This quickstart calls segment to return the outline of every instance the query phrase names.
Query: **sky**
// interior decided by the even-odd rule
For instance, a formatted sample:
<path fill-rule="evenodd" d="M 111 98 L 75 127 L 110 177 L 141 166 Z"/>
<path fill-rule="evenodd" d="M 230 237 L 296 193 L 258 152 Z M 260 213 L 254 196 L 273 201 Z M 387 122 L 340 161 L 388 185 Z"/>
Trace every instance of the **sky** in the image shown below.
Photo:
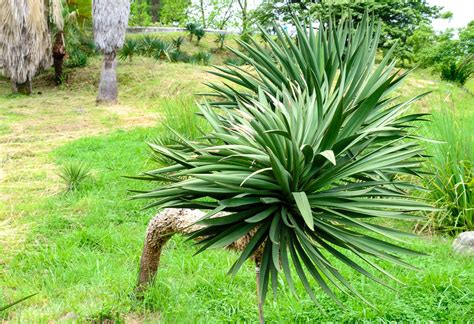
<path fill-rule="evenodd" d="M 450 20 L 437 19 L 433 21 L 433 27 L 436 31 L 440 31 L 449 28 L 457 28 L 464 27 L 472 20 L 474 20 L 474 0 L 428 0 L 428 3 L 432 5 L 436 5 L 444 7 L 444 11 L 449 11 L 453 13 L 453 18 Z"/>

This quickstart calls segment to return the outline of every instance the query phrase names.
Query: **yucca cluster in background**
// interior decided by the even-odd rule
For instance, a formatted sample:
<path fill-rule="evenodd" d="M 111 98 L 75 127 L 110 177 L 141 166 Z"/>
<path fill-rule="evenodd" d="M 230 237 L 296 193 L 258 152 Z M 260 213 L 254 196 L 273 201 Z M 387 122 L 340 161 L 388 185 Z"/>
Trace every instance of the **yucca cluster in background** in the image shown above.
<path fill-rule="evenodd" d="M 355 27 L 350 19 L 322 26 L 316 32 L 311 21 L 305 24 L 295 20 L 296 36 L 292 38 L 282 27 L 274 26 L 276 37 L 261 31 L 268 48 L 250 39 L 250 43 L 239 42 L 245 52 L 232 51 L 253 69 L 244 69 L 234 66 L 219 69 L 213 73 L 223 78 L 223 83 L 210 84 L 209 102 L 199 105 L 200 112 L 211 128 L 200 139 L 190 140 L 182 136 L 170 145 L 150 143 L 152 151 L 174 163 L 144 173 L 143 178 L 160 183 L 156 189 L 135 194 L 135 198 L 150 199 L 149 207 L 197 208 L 209 211 L 200 222 L 204 227 L 191 234 L 190 238 L 197 239 L 201 247 L 199 251 L 226 246 L 247 234 L 252 237 L 229 272 L 235 275 L 247 259 L 254 256 L 260 269 L 258 290 L 261 301 L 265 298 L 270 282 L 276 294 L 279 275 L 283 275 L 290 289 L 294 291 L 293 277 L 295 273 L 313 300 L 318 303 L 311 282 L 315 282 L 339 304 L 334 288 L 365 299 L 339 272 L 336 260 L 384 286 L 388 285 L 365 268 L 373 268 L 395 280 L 373 258 L 411 268 L 398 254 L 422 255 L 381 238 L 402 242 L 408 234 L 384 226 L 384 220 L 399 219 L 405 220 L 416 219 L 415 212 L 434 210 L 431 206 L 417 200 L 408 191 L 418 188 L 407 179 L 420 174 L 424 151 L 412 137 L 410 125 L 422 118 L 423 114 L 406 114 L 410 104 L 419 97 L 405 102 L 397 102 L 390 96 L 407 75 L 396 70 L 390 50 L 378 66 L 374 63 L 381 29 L 366 17 Z M 226 217 L 212 217 L 219 212 L 227 212 Z"/>
<path fill-rule="evenodd" d="M 126 40 L 123 47 L 119 53 L 119 58 L 123 61 L 128 60 L 131 62 L 135 56 L 141 56 L 152 57 L 158 60 L 164 60 L 170 62 L 177 62 L 194 63 L 204 65 L 209 65 L 212 55 L 210 52 L 200 51 L 193 55 L 189 55 L 182 51 L 181 47 L 184 41 L 184 37 L 179 36 L 170 42 L 151 35 L 146 35 L 136 39 L 130 38 Z"/>

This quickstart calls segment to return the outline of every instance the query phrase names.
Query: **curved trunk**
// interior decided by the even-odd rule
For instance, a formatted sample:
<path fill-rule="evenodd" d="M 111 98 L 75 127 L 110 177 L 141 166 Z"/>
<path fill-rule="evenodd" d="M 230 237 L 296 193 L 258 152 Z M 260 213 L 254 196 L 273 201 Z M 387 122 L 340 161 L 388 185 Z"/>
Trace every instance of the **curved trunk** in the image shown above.
<path fill-rule="evenodd" d="M 58 85 L 62 84 L 63 80 L 62 69 L 63 71 L 63 64 L 64 58 L 66 54 L 64 36 L 64 32 L 60 31 L 55 36 L 55 41 L 53 47 L 53 54 L 55 74 L 55 81 L 57 85 Z"/>
<path fill-rule="evenodd" d="M 32 91 L 32 84 L 31 80 L 27 80 L 26 82 L 22 83 L 18 83 L 12 82 L 12 90 L 15 94 L 16 93 L 27 95 L 30 95 Z"/>
<path fill-rule="evenodd" d="M 99 93 L 97 99 L 97 103 L 116 103 L 118 95 L 117 85 L 116 68 L 116 52 L 104 54 L 104 59 L 99 87 Z"/>

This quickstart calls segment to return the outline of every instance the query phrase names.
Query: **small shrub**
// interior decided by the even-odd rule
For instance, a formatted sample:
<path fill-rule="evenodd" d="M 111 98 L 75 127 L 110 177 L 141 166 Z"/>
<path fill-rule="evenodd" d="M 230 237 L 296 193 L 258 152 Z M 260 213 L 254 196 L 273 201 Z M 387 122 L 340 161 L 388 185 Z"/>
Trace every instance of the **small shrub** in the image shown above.
<path fill-rule="evenodd" d="M 184 38 L 183 36 L 179 36 L 176 38 L 172 40 L 174 41 L 172 41 L 174 46 L 175 46 L 177 51 L 179 52 L 182 44 L 184 43 Z"/>
<path fill-rule="evenodd" d="M 193 63 L 203 65 L 209 65 L 212 58 L 212 54 L 208 52 L 202 51 L 200 51 L 192 56 L 190 61 Z"/>
<path fill-rule="evenodd" d="M 138 43 L 138 48 L 141 55 L 148 56 L 152 56 L 154 51 L 157 46 L 157 44 L 158 38 L 154 36 L 148 35 L 146 35 L 139 38 Z"/>
<path fill-rule="evenodd" d="M 191 56 L 183 52 L 179 51 L 173 51 L 170 56 L 172 62 L 178 62 L 189 63 L 191 60 Z"/>
<path fill-rule="evenodd" d="M 187 23 L 185 27 L 186 29 L 189 33 L 189 40 L 192 41 L 196 30 L 198 27 L 198 25 L 194 23 L 190 22 L 188 23 Z"/>
<path fill-rule="evenodd" d="M 69 192 L 78 190 L 83 183 L 91 176 L 91 170 L 86 164 L 79 162 L 74 162 L 72 163 L 68 163 L 63 166 L 60 171 L 59 175 L 63 180 L 66 185 L 66 191 Z"/>
<path fill-rule="evenodd" d="M 128 59 L 131 63 L 134 55 L 140 54 L 139 53 L 139 46 L 138 42 L 134 39 L 127 39 L 124 44 L 124 45 L 119 53 L 119 59 L 123 61 L 127 60 Z"/>
<path fill-rule="evenodd" d="M 195 37 L 196 35 L 197 40 L 197 44 L 199 44 L 201 39 L 205 36 L 205 31 L 202 27 L 198 27 L 194 32 Z"/>
<path fill-rule="evenodd" d="M 474 230 L 474 139 L 472 135 L 474 128 L 467 123 L 455 119 L 453 113 L 444 111 L 433 113 L 433 121 L 429 128 L 430 136 L 444 143 L 428 143 L 427 148 L 427 153 L 430 157 L 430 163 L 428 163 L 428 170 L 431 175 L 424 178 L 425 186 L 429 191 L 428 197 L 441 211 L 429 213 L 427 223 L 419 229 L 442 232 L 452 234 L 465 230 Z"/>
<path fill-rule="evenodd" d="M 65 66 L 71 68 L 82 67 L 86 66 L 88 61 L 88 56 L 85 52 L 78 48 L 75 48 L 70 52 L 68 58 L 66 59 Z"/>
<path fill-rule="evenodd" d="M 141 0 L 136 0 L 131 2 L 130 6 L 130 10 L 129 25 L 132 26 L 147 26 L 151 25 L 150 7 L 147 1 Z"/>
<path fill-rule="evenodd" d="M 225 59 L 224 62 L 227 65 L 236 66 L 240 66 L 245 64 L 245 61 L 241 58 L 236 56 L 232 56 Z"/>
<path fill-rule="evenodd" d="M 155 59 L 172 61 L 172 55 L 176 50 L 175 46 L 171 43 L 160 39 L 158 39 L 154 42 L 153 51 L 153 56 Z"/>
<path fill-rule="evenodd" d="M 474 65 L 473 63 L 474 55 L 473 55 L 463 60 L 458 62 L 454 61 L 448 61 L 443 63 L 440 68 L 440 76 L 442 80 L 453 82 L 463 86 L 472 75 L 474 72 Z"/>
<path fill-rule="evenodd" d="M 224 49 L 225 41 L 227 37 L 227 34 L 223 33 L 219 33 L 216 38 L 215 42 L 218 46 L 219 51 Z"/>

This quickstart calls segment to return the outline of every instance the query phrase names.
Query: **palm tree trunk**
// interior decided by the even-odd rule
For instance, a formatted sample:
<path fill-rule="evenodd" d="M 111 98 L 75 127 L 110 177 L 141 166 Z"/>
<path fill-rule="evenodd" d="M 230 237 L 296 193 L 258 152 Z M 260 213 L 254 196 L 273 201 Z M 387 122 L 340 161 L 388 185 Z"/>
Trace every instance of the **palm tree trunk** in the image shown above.
<path fill-rule="evenodd" d="M 259 321 L 260 324 L 264 324 L 265 322 L 263 308 L 263 302 L 260 297 L 260 293 L 259 289 L 260 283 L 260 265 L 261 263 L 260 258 L 256 258 L 255 261 L 256 283 L 257 301 L 258 305 Z"/>
<path fill-rule="evenodd" d="M 32 91 L 32 84 L 31 80 L 27 80 L 26 82 L 22 83 L 17 83 L 13 82 L 12 85 L 12 89 L 13 93 L 17 93 L 26 95 L 30 95 Z"/>
<path fill-rule="evenodd" d="M 160 0 L 152 0 L 151 2 L 151 6 L 152 22 L 154 23 L 158 21 L 159 21 L 160 5 Z"/>
<path fill-rule="evenodd" d="M 57 85 L 61 84 L 63 80 L 63 74 L 62 76 L 64 58 L 66 54 L 64 36 L 64 32 L 60 31 L 55 36 L 55 42 L 53 46 L 53 54 L 55 74 L 55 81 Z"/>
<path fill-rule="evenodd" d="M 116 103 L 118 95 L 117 85 L 116 68 L 117 63 L 116 60 L 116 52 L 104 54 L 104 61 L 101 73 L 101 77 L 99 87 L 99 93 L 97 99 L 97 103 Z"/>

